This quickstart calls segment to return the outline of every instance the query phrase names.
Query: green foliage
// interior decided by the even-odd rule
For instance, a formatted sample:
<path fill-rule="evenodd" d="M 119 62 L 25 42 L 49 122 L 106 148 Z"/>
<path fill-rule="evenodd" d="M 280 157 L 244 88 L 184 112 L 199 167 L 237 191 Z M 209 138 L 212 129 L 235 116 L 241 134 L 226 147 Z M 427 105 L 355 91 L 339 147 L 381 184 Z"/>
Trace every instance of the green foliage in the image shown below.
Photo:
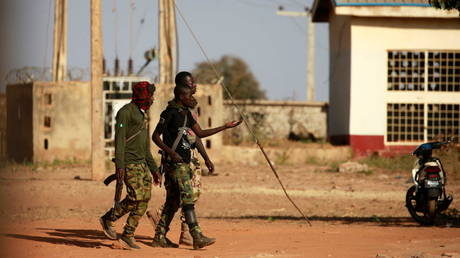
<path fill-rule="evenodd" d="M 261 90 L 258 82 L 246 63 L 241 58 L 233 56 L 223 56 L 220 60 L 211 62 L 216 68 L 217 72 L 222 76 L 224 85 L 228 88 L 234 99 L 249 99 L 253 100 L 258 99 L 266 99 L 265 92 Z M 216 83 L 218 79 L 210 63 L 202 62 L 197 64 L 195 69 L 192 72 L 199 83 L 208 84 L 212 84 Z M 228 100 L 229 96 L 225 93 L 224 97 Z"/>
<path fill-rule="evenodd" d="M 458 0 L 429 0 L 430 5 L 436 8 L 441 9 L 447 10 L 456 9 L 459 11 L 460 11 L 460 1 Z"/>
<path fill-rule="evenodd" d="M 451 176 L 460 176 L 460 145 L 450 144 L 450 145 L 439 150 L 434 151 L 433 155 L 437 157 L 441 160 L 443 167 L 448 177 Z"/>
<path fill-rule="evenodd" d="M 407 155 L 403 155 L 391 157 L 384 157 L 376 155 L 372 155 L 363 159 L 362 162 L 366 164 L 371 167 L 384 169 L 390 171 L 410 171 L 414 166 L 414 164 L 417 159 L 415 156 Z M 460 146 L 452 144 L 439 150 L 433 150 L 433 156 L 437 157 L 441 160 L 443 167 L 446 172 L 448 176 L 460 176 L 460 166 L 457 165 L 460 164 Z"/>
<path fill-rule="evenodd" d="M 287 150 L 283 151 L 284 152 L 278 154 L 277 152 L 276 156 L 275 163 L 279 165 L 286 165 L 289 158 L 289 152 L 290 151 Z"/>
<path fill-rule="evenodd" d="M 375 171 L 368 169 L 370 170 L 360 171 L 358 172 L 361 174 L 363 174 L 368 176 L 373 174 L 374 172 Z"/>
<path fill-rule="evenodd" d="M 375 222 L 381 222 L 381 219 L 376 215 L 372 215 L 372 221 Z"/>
<path fill-rule="evenodd" d="M 29 168 L 33 171 L 39 171 L 37 170 L 52 168 L 52 169 L 56 168 L 60 168 L 85 166 L 91 164 L 91 160 L 85 160 L 69 159 L 63 160 L 55 159 L 51 162 L 47 161 L 38 162 L 24 161 L 21 163 L 16 162 L 12 160 L 8 160 L 2 163 L 1 164 L 0 168 L 6 168 L 25 167 Z"/>
<path fill-rule="evenodd" d="M 329 172 L 338 173 L 339 171 L 339 167 L 340 163 L 338 162 L 332 162 L 330 165 L 328 170 L 326 171 Z"/>
<path fill-rule="evenodd" d="M 397 156 L 391 157 L 384 157 L 376 155 L 372 155 L 363 159 L 362 162 L 366 164 L 371 167 L 374 167 L 383 169 L 391 171 L 408 171 L 412 169 L 414 165 L 416 158 L 412 156 L 408 155 Z"/>

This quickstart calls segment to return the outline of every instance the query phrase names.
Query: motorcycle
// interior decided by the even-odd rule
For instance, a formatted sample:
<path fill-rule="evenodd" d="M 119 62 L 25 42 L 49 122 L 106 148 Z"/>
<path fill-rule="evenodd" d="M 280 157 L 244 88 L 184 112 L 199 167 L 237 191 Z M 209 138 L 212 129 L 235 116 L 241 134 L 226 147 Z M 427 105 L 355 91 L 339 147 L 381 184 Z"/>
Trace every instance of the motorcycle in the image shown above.
<path fill-rule="evenodd" d="M 423 225 L 434 225 L 437 214 L 438 214 L 448 208 L 453 199 L 452 195 L 446 195 L 445 189 L 446 179 L 446 174 L 444 170 L 440 159 L 432 156 L 432 149 L 440 149 L 442 145 L 448 144 L 450 142 L 430 142 L 419 145 L 412 154 L 417 157 L 414 168 L 412 170 L 412 178 L 414 185 L 409 188 L 406 194 L 406 206 L 410 214 L 414 220 Z"/>

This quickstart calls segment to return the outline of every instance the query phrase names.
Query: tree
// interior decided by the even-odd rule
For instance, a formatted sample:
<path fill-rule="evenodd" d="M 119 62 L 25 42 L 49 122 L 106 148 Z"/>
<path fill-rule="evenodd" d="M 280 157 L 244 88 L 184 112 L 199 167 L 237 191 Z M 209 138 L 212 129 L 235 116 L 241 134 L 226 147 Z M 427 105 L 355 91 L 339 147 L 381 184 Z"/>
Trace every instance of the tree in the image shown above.
<path fill-rule="evenodd" d="M 447 10 L 456 9 L 460 12 L 460 0 L 429 0 L 430 5 L 431 5 L 434 7 Z"/>
<path fill-rule="evenodd" d="M 265 92 L 261 90 L 258 82 L 246 63 L 241 58 L 233 56 L 224 56 L 218 61 L 212 61 L 211 63 L 215 66 L 217 71 L 223 78 L 223 82 L 235 99 L 266 99 Z M 197 64 L 195 69 L 192 72 L 198 83 L 209 84 L 213 84 L 220 80 L 216 76 L 211 64 L 206 62 L 202 62 Z M 225 99 L 229 98 L 226 93 L 224 93 Z"/>

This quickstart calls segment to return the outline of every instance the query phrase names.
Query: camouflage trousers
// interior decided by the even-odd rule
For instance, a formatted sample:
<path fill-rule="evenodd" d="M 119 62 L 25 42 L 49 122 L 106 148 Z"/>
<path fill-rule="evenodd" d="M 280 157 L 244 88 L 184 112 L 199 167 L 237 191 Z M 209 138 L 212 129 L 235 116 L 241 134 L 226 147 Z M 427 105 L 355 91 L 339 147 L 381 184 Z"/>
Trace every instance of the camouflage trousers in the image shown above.
<path fill-rule="evenodd" d="M 199 196 L 199 192 L 195 195 L 192 183 L 193 172 L 189 163 L 178 163 L 170 166 L 167 170 L 165 174 L 166 201 L 165 202 L 162 209 L 159 221 L 155 230 L 156 234 L 166 234 L 169 230 L 169 226 L 175 214 L 180 207 L 189 206 L 193 206 Z M 200 230 L 197 228 L 193 230 Z"/>
<path fill-rule="evenodd" d="M 145 213 L 147 209 L 148 203 L 151 197 L 152 181 L 152 177 L 150 172 L 145 163 L 140 164 L 128 164 L 126 167 L 125 179 L 124 180 L 127 191 L 127 195 L 121 202 L 119 206 L 115 208 L 114 213 L 116 219 L 117 219 L 128 213 L 129 213 L 126 223 L 124 227 L 123 235 L 130 237 L 134 235 L 134 232 L 138 225 L 140 219 Z"/>
<path fill-rule="evenodd" d="M 196 158 L 192 158 L 191 165 L 192 174 L 191 183 L 193 195 L 193 199 L 195 203 L 197 202 L 201 194 L 201 174 L 202 176 L 200 161 Z"/>

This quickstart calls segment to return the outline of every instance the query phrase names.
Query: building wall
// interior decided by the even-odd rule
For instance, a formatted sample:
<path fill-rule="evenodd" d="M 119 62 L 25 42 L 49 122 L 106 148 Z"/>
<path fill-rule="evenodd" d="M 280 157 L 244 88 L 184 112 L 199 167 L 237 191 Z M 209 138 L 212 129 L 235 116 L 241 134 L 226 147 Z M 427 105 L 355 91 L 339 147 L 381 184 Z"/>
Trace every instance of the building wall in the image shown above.
<path fill-rule="evenodd" d="M 325 139 L 327 134 L 327 104 L 323 102 L 316 102 L 310 103 L 304 102 L 266 101 L 262 100 L 256 101 L 241 101 L 234 101 L 247 118 L 256 135 L 261 138 L 287 138 L 291 133 L 299 137 L 314 139 Z M 245 125 L 240 126 L 225 132 L 226 137 L 240 137 L 240 140 L 248 140 L 252 139 Z M 231 101 L 225 101 L 224 104 L 225 121 L 238 120 L 240 115 L 234 106 Z"/>
<path fill-rule="evenodd" d="M 32 96 L 33 89 L 33 85 L 31 84 L 17 85 L 7 85 L 6 91 L 7 101 L 7 128 L 6 133 L 7 137 L 6 140 L 8 157 L 18 162 L 32 161 L 33 155 L 33 94 Z"/>
<path fill-rule="evenodd" d="M 347 16 L 339 16 L 331 15 L 329 26 L 329 31 L 330 39 L 329 43 L 330 47 L 330 53 L 329 82 L 330 80 L 329 101 L 328 130 L 328 135 L 332 144 L 348 144 L 348 138 L 345 136 L 349 134 L 350 118 L 350 103 L 351 65 L 351 41 L 350 26 L 351 18 Z"/>
<path fill-rule="evenodd" d="M 89 82 L 34 82 L 34 97 L 34 162 L 41 161 L 66 160 L 72 159 L 83 160 L 89 160 L 91 157 L 91 90 Z M 45 126 L 45 118 L 50 117 L 50 126 Z M 44 146 L 46 141 L 48 146 Z M 48 100 L 51 95 L 51 101 Z"/>
<path fill-rule="evenodd" d="M 0 160 L 2 160 L 6 159 L 7 151 L 7 146 L 6 142 L 7 138 L 6 136 L 7 124 L 7 120 L 6 113 L 7 115 L 6 108 L 6 94 L 0 93 Z"/>
<path fill-rule="evenodd" d="M 399 102 L 404 101 L 412 103 L 417 102 L 458 103 L 460 98 L 459 93 L 427 92 L 394 92 L 387 91 L 387 50 L 421 50 L 430 49 L 447 50 L 460 49 L 460 23 L 458 19 L 422 19 L 390 18 L 375 18 L 353 17 L 351 23 L 351 63 L 350 126 L 350 137 L 361 143 L 372 141 L 371 145 L 364 148 L 384 148 L 384 136 L 386 132 L 386 103 L 393 101 Z"/>
<path fill-rule="evenodd" d="M 37 162 L 74 159 L 81 160 L 90 160 L 91 150 L 91 94 L 89 83 L 85 82 L 35 82 L 30 84 L 20 85 L 7 85 L 7 97 L 8 101 L 7 114 L 8 155 L 11 159 L 22 162 L 23 160 Z"/>
<path fill-rule="evenodd" d="M 7 150 L 9 157 L 19 162 L 26 161 L 40 162 L 47 161 L 76 159 L 77 160 L 89 160 L 91 156 L 91 90 L 89 82 L 35 82 L 30 84 L 20 85 L 7 85 L 7 92 L 8 105 L 7 110 Z M 199 85 L 195 96 L 199 102 L 200 115 L 198 121 L 203 129 L 223 125 L 223 104 L 221 87 L 217 85 Z M 150 120 L 149 124 L 150 136 L 159 120 L 160 113 L 166 108 L 167 102 L 173 98 L 173 85 L 156 85 L 155 101 L 150 110 Z M 202 140 L 210 148 L 219 148 L 222 144 L 222 134 L 218 134 Z M 151 145 L 154 156 L 158 158 L 156 146 Z"/>

